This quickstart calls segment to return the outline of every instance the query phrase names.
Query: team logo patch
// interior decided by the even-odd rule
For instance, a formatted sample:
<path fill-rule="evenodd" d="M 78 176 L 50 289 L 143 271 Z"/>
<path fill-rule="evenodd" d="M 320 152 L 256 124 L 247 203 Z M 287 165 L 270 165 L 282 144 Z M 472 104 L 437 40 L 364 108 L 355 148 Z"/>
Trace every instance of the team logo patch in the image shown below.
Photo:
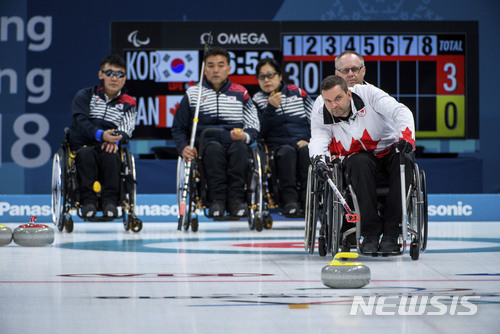
<path fill-rule="evenodd" d="M 358 111 L 358 115 L 361 117 L 364 117 L 366 114 L 366 108 L 364 108 Z"/>

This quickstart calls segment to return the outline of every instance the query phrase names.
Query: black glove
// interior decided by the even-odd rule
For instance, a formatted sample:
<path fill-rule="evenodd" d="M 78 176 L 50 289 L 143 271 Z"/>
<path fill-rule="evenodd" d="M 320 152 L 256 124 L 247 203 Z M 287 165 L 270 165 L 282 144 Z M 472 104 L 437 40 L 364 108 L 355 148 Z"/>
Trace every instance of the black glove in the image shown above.
<path fill-rule="evenodd" d="M 413 152 L 414 148 L 412 144 L 405 140 L 401 139 L 395 145 L 399 152 L 405 153 L 409 153 Z"/>
<path fill-rule="evenodd" d="M 326 181 L 330 174 L 330 170 L 326 164 L 326 163 L 320 160 L 321 161 L 317 161 L 314 165 L 314 170 L 316 174 L 319 178 Z"/>

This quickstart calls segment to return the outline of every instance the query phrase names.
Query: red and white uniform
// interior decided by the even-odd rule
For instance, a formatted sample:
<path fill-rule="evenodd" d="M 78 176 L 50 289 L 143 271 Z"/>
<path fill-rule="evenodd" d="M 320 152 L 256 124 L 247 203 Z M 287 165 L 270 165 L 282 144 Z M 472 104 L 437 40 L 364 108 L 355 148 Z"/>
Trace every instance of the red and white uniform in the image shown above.
<path fill-rule="evenodd" d="M 408 108 L 380 89 L 370 84 L 356 85 L 350 88 L 352 95 L 351 103 L 352 113 L 347 121 L 343 121 L 331 115 L 327 110 L 321 95 L 315 101 L 311 116 L 311 133 L 312 137 L 309 146 L 310 157 L 319 156 L 328 156 L 342 159 L 351 154 L 363 151 L 368 151 L 380 158 L 386 155 L 390 150 L 392 145 L 402 139 L 406 140 L 415 146 L 415 127 L 412 113 Z"/>

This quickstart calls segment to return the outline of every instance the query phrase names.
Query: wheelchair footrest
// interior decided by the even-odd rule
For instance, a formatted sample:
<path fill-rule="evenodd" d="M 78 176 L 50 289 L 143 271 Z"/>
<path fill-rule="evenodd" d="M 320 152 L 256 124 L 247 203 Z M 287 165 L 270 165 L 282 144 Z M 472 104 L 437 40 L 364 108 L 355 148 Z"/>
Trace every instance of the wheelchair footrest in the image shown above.
<path fill-rule="evenodd" d="M 375 257 L 380 257 L 378 256 L 385 257 L 402 255 L 402 253 L 401 251 L 389 252 L 383 252 L 377 251 L 379 252 L 369 253 L 362 253 L 364 252 L 358 253 L 361 255 Z"/>
<path fill-rule="evenodd" d="M 280 215 L 286 217 L 284 218 L 293 219 L 303 219 L 305 218 L 305 214 L 303 213 L 300 213 L 292 215 L 288 214 L 284 214 Z"/>
<path fill-rule="evenodd" d="M 249 217 L 245 216 L 240 216 L 242 217 L 226 215 L 224 216 L 212 217 L 208 216 L 206 217 L 212 219 L 215 221 L 238 221 L 242 219 L 246 219 Z"/>
<path fill-rule="evenodd" d="M 81 218 L 85 221 L 94 222 L 109 222 L 113 221 L 117 219 L 121 219 L 121 217 L 109 217 L 97 216 L 93 216 L 95 217 L 87 218 Z"/>

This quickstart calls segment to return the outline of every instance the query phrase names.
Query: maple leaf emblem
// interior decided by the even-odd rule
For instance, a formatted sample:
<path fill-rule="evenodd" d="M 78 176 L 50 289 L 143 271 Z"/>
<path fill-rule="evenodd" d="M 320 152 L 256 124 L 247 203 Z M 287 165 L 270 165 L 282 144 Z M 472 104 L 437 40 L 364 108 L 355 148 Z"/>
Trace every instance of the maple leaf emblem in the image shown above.
<path fill-rule="evenodd" d="M 169 111 L 174 117 L 175 115 L 177 110 L 180 104 L 178 103 L 180 102 L 177 102 L 174 107 L 170 108 Z"/>
<path fill-rule="evenodd" d="M 378 144 L 380 141 L 380 139 L 376 141 L 372 139 L 367 130 L 365 129 L 363 133 L 363 135 L 360 139 L 367 151 L 373 152 L 377 148 Z"/>
<path fill-rule="evenodd" d="M 337 156 L 347 156 L 351 154 L 360 152 L 365 150 L 371 152 L 375 151 L 377 147 L 380 140 L 375 141 L 371 137 L 366 129 L 365 129 L 362 136 L 359 140 L 352 138 L 351 144 L 348 151 L 345 149 L 340 141 L 338 141 L 333 137 L 329 147 L 330 151 L 332 155 Z"/>
<path fill-rule="evenodd" d="M 403 139 L 408 142 L 412 144 L 415 148 L 415 141 L 412 137 L 412 132 L 407 126 L 406 128 L 402 133 L 402 137 L 399 138 L 400 140 Z"/>

